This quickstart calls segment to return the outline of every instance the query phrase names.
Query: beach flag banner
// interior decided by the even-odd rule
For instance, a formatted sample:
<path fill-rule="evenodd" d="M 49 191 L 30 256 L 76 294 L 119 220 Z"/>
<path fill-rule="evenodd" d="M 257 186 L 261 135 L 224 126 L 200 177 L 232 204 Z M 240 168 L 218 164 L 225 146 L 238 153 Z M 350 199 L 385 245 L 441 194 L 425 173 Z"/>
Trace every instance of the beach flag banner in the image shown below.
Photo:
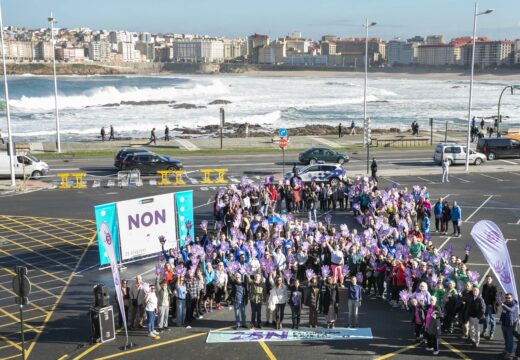
<path fill-rule="evenodd" d="M 123 300 L 119 270 L 117 266 L 116 252 L 116 248 L 113 236 L 110 227 L 104 220 L 98 228 L 98 236 L 101 238 L 105 248 L 106 254 L 109 260 L 112 272 L 114 285 L 118 301 L 118 305 L 120 310 L 120 314 L 125 314 L 125 310 Z M 127 325 L 125 316 L 123 316 L 123 322 L 128 343 Z"/>
<path fill-rule="evenodd" d="M 112 239 L 112 243 L 114 251 L 116 262 L 120 261 L 119 243 L 118 236 L 118 226 L 116 208 L 116 203 L 109 203 L 95 206 L 95 210 L 96 226 L 99 230 L 103 222 L 110 232 Z M 98 242 L 99 260 L 100 266 L 104 266 L 110 264 L 110 259 L 109 259 L 105 243 L 99 231 L 98 232 Z"/>
<path fill-rule="evenodd" d="M 505 239 L 502 233 L 498 227 L 494 222 L 487 220 L 481 220 L 474 225 L 471 231 L 471 236 L 477 244 L 489 265 L 493 271 L 498 281 L 506 293 L 511 293 L 517 301 L 518 297 L 513 269 L 509 253 Z"/>
<path fill-rule="evenodd" d="M 371 328 L 346 328 L 324 329 L 309 329 L 291 330 L 251 330 L 237 331 L 233 330 L 225 331 L 210 331 L 206 339 L 206 343 L 227 343 L 250 342 L 257 342 L 259 341 L 272 342 L 307 341 L 323 341 L 346 340 L 368 340 L 373 338 Z"/>
<path fill-rule="evenodd" d="M 183 247 L 187 236 L 189 235 L 189 239 L 194 240 L 194 232 L 193 197 L 193 193 L 192 189 L 187 191 L 177 192 L 175 194 L 175 204 L 176 206 L 179 235 L 180 246 Z"/>

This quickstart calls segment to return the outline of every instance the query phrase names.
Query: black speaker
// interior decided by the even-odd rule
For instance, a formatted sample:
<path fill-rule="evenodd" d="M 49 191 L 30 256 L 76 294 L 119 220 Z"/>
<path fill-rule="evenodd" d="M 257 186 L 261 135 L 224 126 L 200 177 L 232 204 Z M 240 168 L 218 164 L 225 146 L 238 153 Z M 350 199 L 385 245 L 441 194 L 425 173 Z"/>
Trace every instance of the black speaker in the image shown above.
<path fill-rule="evenodd" d="M 94 296 L 95 300 L 94 305 L 96 307 L 106 307 L 110 305 L 108 288 L 104 285 L 103 284 L 99 284 L 95 286 L 94 287 Z"/>
<path fill-rule="evenodd" d="M 94 342 L 100 342 L 102 343 L 116 339 L 115 338 L 115 330 L 113 308 L 111 305 L 106 307 L 92 307 L 90 311 L 91 328 L 92 340 Z"/>

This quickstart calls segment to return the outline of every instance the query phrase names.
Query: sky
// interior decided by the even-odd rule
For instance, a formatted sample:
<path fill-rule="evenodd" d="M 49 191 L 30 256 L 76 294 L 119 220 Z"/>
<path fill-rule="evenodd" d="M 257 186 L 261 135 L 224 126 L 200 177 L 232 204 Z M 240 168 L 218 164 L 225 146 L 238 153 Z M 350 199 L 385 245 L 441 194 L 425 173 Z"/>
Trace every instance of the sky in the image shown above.
<path fill-rule="evenodd" d="M 144 31 L 155 33 L 207 34 L 213 36 L 237 36 L 244 37 L 254 33 L 267 34 L 273 37 L 284 36 L 298 30 L 305 38 L 318 39 L 326 33 L 344 37 L 364 37 L 363 24 L 365 17 L 378 24 L 370 30 L 370 35 L 388 40 L 397 37 L 406 39 L 415 35 L 442 34 L 447 39 L 459 36 L 470 36 L 473 28 L 474 1 L 465 0 L 307 0 L 263 0 L 259 1 L 243 0 L 139 0 L 93 0 L 83 1 L 61 0 L 1 0 L 4 25 L 32 28 L 48 27 L 47 18 L 51 10 L 58 21 L 58 27 L 87 27 L 93 29 Z M 494 13 L 478 17 L 478 35 L 498 39 L 511 39 L 520 38 L 520 0 L 481 0 L 479 4 L 479 10 L 494 9 Z"/>

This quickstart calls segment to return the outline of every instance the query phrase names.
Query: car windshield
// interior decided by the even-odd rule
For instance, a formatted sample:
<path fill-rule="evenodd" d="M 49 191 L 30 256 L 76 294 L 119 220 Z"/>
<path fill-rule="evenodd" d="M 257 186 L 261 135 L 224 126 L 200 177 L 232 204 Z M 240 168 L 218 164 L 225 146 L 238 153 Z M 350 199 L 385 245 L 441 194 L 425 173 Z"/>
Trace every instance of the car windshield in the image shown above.
<path fill-rule="evenodd" d="M 166 161 L 170 161 L 171 160 L 167 157 L 163 155 L 156 155 L 158 156 L 160 160 L 168 162 Z"/>
<path fill-rule="evenodd" d="M 38 163 L 39 161 L 40 163 L 40 160 L 32 155 L 28 153 L 29 154 L 25 154 L 26 157 L 34 162 Z"/>

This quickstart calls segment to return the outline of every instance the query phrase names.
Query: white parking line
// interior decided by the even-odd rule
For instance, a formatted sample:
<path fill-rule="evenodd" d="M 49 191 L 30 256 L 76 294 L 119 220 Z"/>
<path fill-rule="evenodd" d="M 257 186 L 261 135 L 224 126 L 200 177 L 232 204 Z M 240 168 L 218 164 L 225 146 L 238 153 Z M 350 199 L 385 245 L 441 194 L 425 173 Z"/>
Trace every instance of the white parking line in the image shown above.
<path fill-rule="evenodd" d="M 199 182 L 197 179 L 193 178 L 187 176 L 188 180 L 193 184 L 198 184 Z"/>
<path fill-rule="evenodd" d="M 200 150 L 200 148 L 191 142 L 185 139 L 181 139 L 177 138 L 175 140 L 182 146 L 188 150 L 191 151 Z"/>
<path fill-rule="evenodd" d="M 479 175 L 490 178 L 496 180 L 500 182 L 506 181 L 510 181 L 508 180 L 506 180 L 495 177 L 488 175 L 480 173 L 479 174 Z"/>
<path fill-rule="evenodd" d="M 450 177 L 461 181 L 465 183 L 469 183 L 470 181 L 460 178 L 456 177 L 452 175 Z"/>
<path fill-rule="evenodd" d="M 465 220 L 467 222 L 484 206 L 493 196 L 494 195 L 490 195 L 474 212 L 468 216 Z"/>
<path fill-rule="evenodd" d="M 382 178 L 387 180 L 388 181 L 392 183 L 394 183 L 399 186 L 401 186 L 401 184 L 396 181 L 391 179 L 392 178 L 386 177 L 382 177 Z"/>
<path fill-rule="evenodd" d="M 237 179 L 233 177 L 229 177 L 229 180 L 234 183 L 239 183 L 241 182 Z"/>
<path fill-rule="evenodd" d="M 515 165 L 520 165 L 517 163 L 512 161 L 506 160 L 501 159 L 500 161 L 510 164 Z"/>
<path fill-rule="evenodd" d="M 436 183 L 432 181 L 421 177 L 417 177 L 417 178 L 429 183 L 430 184 L 434 184 Z"/>
<path fill-rule="evenodd" d="M 340 145 L 334 142 L 318 137 L 316 137 L 308 136 L 308 138 L 319 142 L 330 147 L 340 147 Z"/>

